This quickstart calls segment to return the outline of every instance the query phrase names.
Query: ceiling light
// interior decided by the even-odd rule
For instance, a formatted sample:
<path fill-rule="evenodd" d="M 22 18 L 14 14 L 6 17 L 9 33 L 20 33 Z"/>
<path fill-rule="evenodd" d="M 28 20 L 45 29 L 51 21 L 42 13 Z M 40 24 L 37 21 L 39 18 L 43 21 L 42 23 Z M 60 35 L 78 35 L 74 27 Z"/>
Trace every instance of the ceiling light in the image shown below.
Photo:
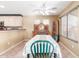
<path fill-rule="evenodd" d="M 0 5 L 0 8 L 5 8 L 5 6 L 4 5 Z"/>

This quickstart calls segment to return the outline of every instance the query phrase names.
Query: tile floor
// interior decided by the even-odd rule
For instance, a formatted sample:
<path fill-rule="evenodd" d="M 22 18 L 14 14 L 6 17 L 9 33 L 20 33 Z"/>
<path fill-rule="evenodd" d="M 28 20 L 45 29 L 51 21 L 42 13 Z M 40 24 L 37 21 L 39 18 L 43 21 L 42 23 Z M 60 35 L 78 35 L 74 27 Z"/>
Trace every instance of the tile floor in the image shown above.
<path fill-rule="evenodd" d="M 75 58 L 75 56 L 70 53 L 61 43 L 60 41 L 59 43 L 60 49 L 62 53 L 62 57 L 65 58 Z"/>
<path fill-rule="evenodd" d="M 2 55 L 0 55 L 0 58 L 23 58 L 22 54 L 24 46 L 26 42 L 25 41 L 23 42 L 16 47 L 14 48 Z M 63 48 L 63 45 L 59 43 L 62 54 L 62 57 L 65 58 L 73 58 L 74 57 L 67 49 L 66 50 L 64 46 Z"/>

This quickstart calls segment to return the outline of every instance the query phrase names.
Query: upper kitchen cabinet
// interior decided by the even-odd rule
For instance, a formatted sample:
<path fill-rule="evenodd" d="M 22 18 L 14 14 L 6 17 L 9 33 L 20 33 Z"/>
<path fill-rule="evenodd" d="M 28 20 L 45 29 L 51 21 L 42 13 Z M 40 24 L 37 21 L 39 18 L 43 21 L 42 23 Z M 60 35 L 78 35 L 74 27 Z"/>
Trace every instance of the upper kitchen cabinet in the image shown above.
<path fill-rule="evenodd" d="M 4 26 L 22 26 L 22 18 L 23 20 L 22 16 L 0 16 L 0 21 L 4 21 Z"/>

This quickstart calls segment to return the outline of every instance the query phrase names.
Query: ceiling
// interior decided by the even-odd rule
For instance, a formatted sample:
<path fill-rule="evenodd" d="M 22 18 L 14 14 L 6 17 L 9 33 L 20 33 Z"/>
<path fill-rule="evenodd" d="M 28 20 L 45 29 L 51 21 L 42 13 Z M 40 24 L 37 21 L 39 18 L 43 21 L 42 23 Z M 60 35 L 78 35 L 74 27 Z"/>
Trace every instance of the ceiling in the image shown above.
<path fill-rule="evenodd" d="M 70 1 L 0 1 L 0 14 L 21 14 L 25 16 L 29 15 L 58 15 L 67 5 L 71 3 Z M 44 11 L 44 14 L 43 13 Z"/>

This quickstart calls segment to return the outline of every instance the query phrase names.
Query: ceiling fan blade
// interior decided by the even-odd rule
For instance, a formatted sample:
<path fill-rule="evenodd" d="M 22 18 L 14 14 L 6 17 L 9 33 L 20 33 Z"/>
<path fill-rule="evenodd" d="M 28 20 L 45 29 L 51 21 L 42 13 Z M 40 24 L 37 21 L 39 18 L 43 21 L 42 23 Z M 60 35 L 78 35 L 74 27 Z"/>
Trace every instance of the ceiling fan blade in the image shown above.
<path fill-rule="evenodd" d="M 32 12 L 40 11 L 40 9 L 34 9 Z"/>

